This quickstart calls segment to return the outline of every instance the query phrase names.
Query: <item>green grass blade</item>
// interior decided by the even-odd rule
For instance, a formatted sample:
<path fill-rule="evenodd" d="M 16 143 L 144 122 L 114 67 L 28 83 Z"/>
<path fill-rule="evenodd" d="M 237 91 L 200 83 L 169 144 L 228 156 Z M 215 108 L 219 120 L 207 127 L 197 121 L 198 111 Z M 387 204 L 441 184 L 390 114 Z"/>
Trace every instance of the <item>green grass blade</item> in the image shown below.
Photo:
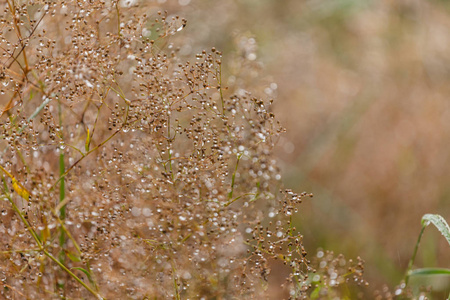
<path fill-rule="evenodd" d="M 85 269 L 84 269 L 80 267 L 74 267 L 70 269 L 75 269 L 80 271 L 84 273 L 87 277 L 90 283 L 96 288 L 97 288 L 96 284 L 95 283 L 90 272 Z"/>
<path fill-rule="evenodd" d="M 66 254 L 69 259 L 74 262 L 81 262 L 81 257 L 80 259 L 79 255 L 73 253 L 67 252 Z"/>
<path fill-rule="evenodd" d="M 446 239 L 450 246 L 450 228 L 448 224 L 443 217 L 437 214 L 425 214 L 422 218 L 422 228 L 417 241 L 415 247 L 411 260 L 409 262 L 408 268 L 404 280 L 406 285 L 408 284 L 409 278 L 415 271 L 412 270 L 413 264 L 414 263 L 420 241 L 426 227 L 431 223 L 437 228 Z"/>
<path fill-rule="evenodd" d="M 59 202 L 63 202 L 65 197 L 65 181 L 64 176 L 60 182 L 60 197 Z M 63 150 L 61 150 L 60 157 L 60 173 L 59 173 L 61 177 L 65 172 L 65 168 L 64 155 Z M 60 212 L 61 220 L 64 220 L 66 216 L 66 209 L 65 204 L 62 208 L 61 206 Z"/>
<path fill-rule="evenodd" d="M 422 217 L 422 224 L 423 226 L 427 226 L 431 223 L 438 229 L 445 238 L 449 244 L 450 246 L 450 228 L 448 224 L 445 219 L 441 216 L 436 214 L 427 214 Z"/>
<path fill-rule="evenodd" d="M 42 110 L 52 99 L 53 98 L 46 98 L 41 104 L 33 113 L 27 120 L 28 121 L 29 121 L 35 118 Z"/>
<path fill-rule="evenodd" d="M 442 268 L 419 268 L 421 269 L 416 269 L 411 271 L 410 274 L 410 276 L 414 276 L 435 275 L 449 275 L 450 277 L 450 269 Z"/>

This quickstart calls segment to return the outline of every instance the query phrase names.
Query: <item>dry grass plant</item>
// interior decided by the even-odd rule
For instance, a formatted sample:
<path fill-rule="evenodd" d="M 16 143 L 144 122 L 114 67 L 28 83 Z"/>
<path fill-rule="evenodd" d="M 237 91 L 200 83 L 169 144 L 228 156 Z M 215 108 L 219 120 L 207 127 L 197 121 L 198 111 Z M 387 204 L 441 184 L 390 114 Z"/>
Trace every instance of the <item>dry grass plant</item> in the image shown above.
<path fill-rule="evenodd" d="M 306 193 L 298 195 L 288 190 L 280 193 L 280 172 L 272 153 L 273 144 L 283 130 L 271 111 L 271 99 L 255 96 L 244 86 L 223 84 L 221 53 L 214 48 L 189 58 L 179 53 L 180 40 L 173 36 L 186 27 L 186 20 L 157 11 L 158 7 L 150 2 L 145 6 L 129 1 L 28 1 L 8 0 L 0 5 L 2 13 L 0 21 L 1 76 L 0 161 L 2 179 L 0 272 L 3 288 L 0 294 L 3 299 L 89 299 L 93 298 L 128 299 L 218 299 L 258 297 L 265 294 L 271 264 L 278 260 L 284 263 L 290 271 L 284 287 L 289 298 L 328 295 L 330 289 L 355 280 L 361 284 L 362 264 L 326 254 L 315 270 L 307 259 L 301 236 L 290 221 Z M 243 55 L 234 59 L 232 63 L 243 70 L 242 76 L 259 68 Z"/>

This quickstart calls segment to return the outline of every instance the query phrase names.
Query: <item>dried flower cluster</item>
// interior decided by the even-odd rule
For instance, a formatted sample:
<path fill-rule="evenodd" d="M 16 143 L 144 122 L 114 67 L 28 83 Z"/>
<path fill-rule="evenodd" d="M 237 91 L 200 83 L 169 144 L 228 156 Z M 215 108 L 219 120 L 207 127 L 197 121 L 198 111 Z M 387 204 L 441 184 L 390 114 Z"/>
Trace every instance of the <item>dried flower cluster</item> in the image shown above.
<path fill-rule="evenodd" d="M 286 286 L 292 298 L 307 298 L 312 270 L 300 235 L 292 224 L 291 218 L 305 194 L 297 195 L 288 190 L 280 194 L 280 173 L 272 154 L 273 143 L 283 130 L 271 111 L 271 100 L 256 97 L 239 84 L 226 87 L 223 82 L 221 53 L 215 49 L 199 53 L 191 60 L 180 54 L 173 36 L 187 25 L 184 19 L 156 11 L 157 7 L 137 5 L 134 1 L 8 1 L 1 5 L 2 17 L 0 21 L 1 77 L 0 160 L 2 179 L 0 273 L 2 284 L 1 299 L 42 298 L 180 299 L 200 299 L 250 297 L 262 294 L 270 272 L 269 261 L 279 259 L 291 269 Z"/>
<path fill-rule="evenodd" d="M 364 261 L 358 256 L 355 262 L 351 259 L 346 259 L 343 254 L 336 255 L 331 251 L 324 251 L 319 249 L 314 260 L 314 265 L 317 266 L 317 270 L 314 270 L 311 280 L 315 288 L 311 294 L 311 298 L 319 298 L 323 297 L 330 298 L 339 298 L 342 292 L 342 288 L 347 288 L 350 283 L 362 286 L 367 286 L 369 283 L 362 278 L 364 270 Z M 357 295 L 359 299 L 363 298 L 364 294 L 359 292 Z"/>

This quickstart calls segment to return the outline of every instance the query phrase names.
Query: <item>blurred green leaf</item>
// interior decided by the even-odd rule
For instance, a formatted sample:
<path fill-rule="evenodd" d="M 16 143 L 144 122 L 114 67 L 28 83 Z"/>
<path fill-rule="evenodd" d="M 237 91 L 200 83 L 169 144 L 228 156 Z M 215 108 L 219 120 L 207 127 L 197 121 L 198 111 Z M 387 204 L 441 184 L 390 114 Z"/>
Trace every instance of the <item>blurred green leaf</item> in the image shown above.
<path fill-rule="evenodd" d="M 410 276 L 434 275 L 450 275 L 450 269 L 442 268 L 419 268 L 421 269 L 416 269 L 411 271 L 410 274 Z"/>
<path fill-rule="evenodd" d="M 74 262 L 80 262 L 81 260 L 81 259 L 78 255 L 68 252 L 66 254 L 69 259 Z"/>
<path fill-rule="evenodd" d="M 96 287 L 96 285 L 92 277 L 90 272 L 85 269 L 84 269 L 80 267 L 74 267 L 71 269 L 76 269 L 82 271 L 87 277 L 90 283 L 95 287 Z"/>
<path fill-rule="evenodd" d="M 312 293 L 311 292 L 310 299 L 318 299 L 319 297 L 320 288 L 318 287 L 316 287 Z"/>

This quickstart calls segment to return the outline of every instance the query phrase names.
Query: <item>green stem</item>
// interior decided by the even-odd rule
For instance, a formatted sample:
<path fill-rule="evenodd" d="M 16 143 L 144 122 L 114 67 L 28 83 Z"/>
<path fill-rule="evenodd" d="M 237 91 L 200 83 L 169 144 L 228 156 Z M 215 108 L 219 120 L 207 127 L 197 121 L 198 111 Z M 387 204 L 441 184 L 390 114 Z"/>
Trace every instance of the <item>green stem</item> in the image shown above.
<path fill-rule="evenodd" d="M 410 274 L 411 271 L 413 266 L 420 242 L 422 236 L 426 227 L 427 226 L 422 226 L 422 228 L 417 241 L 415 247 L 411 260 L 409 262 L 407 271 L 405 277 L 405 286 L 407 285 L 409 280 Z"/>
<path fill-rule="evenodd" d="M 181 298 L 178 289 L 178 285 L 176 271 L 173 261 L 172 264 L 172 271 L 173 281 L 175 293 L 175 298 L 176 300 L 180 300 Z"/>
<path fill-rule="evenodd" d="M 65 197 L 65 179 L 63 176 L 60 182 L 60 193 L 59 202 L 63 202 Z M 64 154 L 62 151 L 60 154 L 60 162 L 59 160 L 60 166 L 60 176 L 62 176 L 65 172 Z M 64 204 L 64 206 L 60 208 L 60 216 L 61 220 L 64 220 L 66 216 L 66 207 Z"/>
<path fill-rule="evenodd" d="M 61 250 L 59 256 L 60 262 L 64 262 L 65 258 L 65 254 L 63 250 L 64 245 L 66 241 L 65 232 L 62 226 L 60 229 L 59 244 L 62 249 Z M 59 162 L 59 172 L 60 176 L 65 173 L 64 153 L 64 149 L 60 149 Z M 59 203 L 63 202 L 65 197 L 65 179 L 64 176 L 60 182 L 59 199 Z M 59 125 L 62 129 L 62 116 L 61 103 L 62 102 L 58 101 L 58 105 Z M 60 218 L 63 222 L 66 217 L 66 207 L 65 205 L 60 208 Z M 63 137 L 61 132 L 61 141 L 63 144 Z"/>
<path fill-rule="evenodd" d="M 74 279 L 79 283 L 98 299 L 104 299 L 100 295 L 87 285 L 78 277 L 72 272 L 62 263 L 47 251 L 42 244 L 38 236 L 30 224 L 23 215 L 12 199 L 9 194 L 6 193 L 7 189 L 6 188 L 6 181 L 3 179 L 5 187 L 5 194 L 13 208 L 13 209 L 17 214 L 25 226 L 32 236 L 38 246 L 39 250 L 43 252 L 45 256 L 46 256 L 56 263 L 60 267 Z"/>
<path fill-rule="evenodd" d="M 122 35 L 121 33 L 120 18 L 119 1 L 117 1 L 115 6 L 118 20 L 117 19 L 118 35 L 120 38 Z"/>
<path fill-rule="evenodd" d="M 235 178 L 237 171 L 239 162 L 243 154 L 239 154 L 237 157 L 237 161 L 236 164 L 235 169 L 232 175 L 231 190 L 228 195 L 229 200 L 231 200 L 233 196 L 234 189 L 235 183 Z"/>
<path fill-rule="evenodd" d="M 222 77 L 221 62 L 219 65 L 219 73 L 217 77 L 219 86 L 219 92 L 221 100 L 222 110 L 222 115 L 225 116 L 225 104 L 223 95 L 222 82 Z"/>
<path fill-rule="evenodd" d="M 123 123 L 122 124 L 121 128 L 116 131 L 110 136 L 105 140 L 92 149 L 87 152 L 79 159 L 68 168 L 49 189 L 49 191 L 54 189 L 55 187 L 71 170 L 87 156 L 101 147 L 105 144 L 122 130 L 128 123 L 128 118 L 130 105 L 130 101 L 126 99 L 121 90 L 119 86 L 119 88 L 122 93 L 122 95 L 111 87 L 112 90 L 119 94 L 120 97 L 124 100 L 127 105 Z"/>
<path fill-rule="evenodd" d="M 60 190 L 59 203 L 63 202 L 65 197 L 65 180 L 63 177 L 60 183 Z M 59 243 L 61 247 L 63 248 L 66 241 L 65 229 L 62 227 L 60 227 L 60 232 Z M 60 176 L 65 173 L 64 155 L 63 150 L 61 150 L 60 157 Z M 59 213 L 60 211 L 60 216 L 61 224 L 65 222 L 64 221 L 66 217 L 66 205 L 64 205 L 60 208 Z M 63 250 L 62 248 L 60 254 L 59 256 L 61 261 L 65 258 L 65 254 Z"/>
<path fill-rule="evenodd" d="M 43 253 L 49 258 L 57 264 L 74 279 L 84 287 L 92 294 L 98 299 L 104 299 L 101 296 L 87 285 L 78 277 L 72 272 L 63 264 L 44 249 L 42 249 Z"/>

